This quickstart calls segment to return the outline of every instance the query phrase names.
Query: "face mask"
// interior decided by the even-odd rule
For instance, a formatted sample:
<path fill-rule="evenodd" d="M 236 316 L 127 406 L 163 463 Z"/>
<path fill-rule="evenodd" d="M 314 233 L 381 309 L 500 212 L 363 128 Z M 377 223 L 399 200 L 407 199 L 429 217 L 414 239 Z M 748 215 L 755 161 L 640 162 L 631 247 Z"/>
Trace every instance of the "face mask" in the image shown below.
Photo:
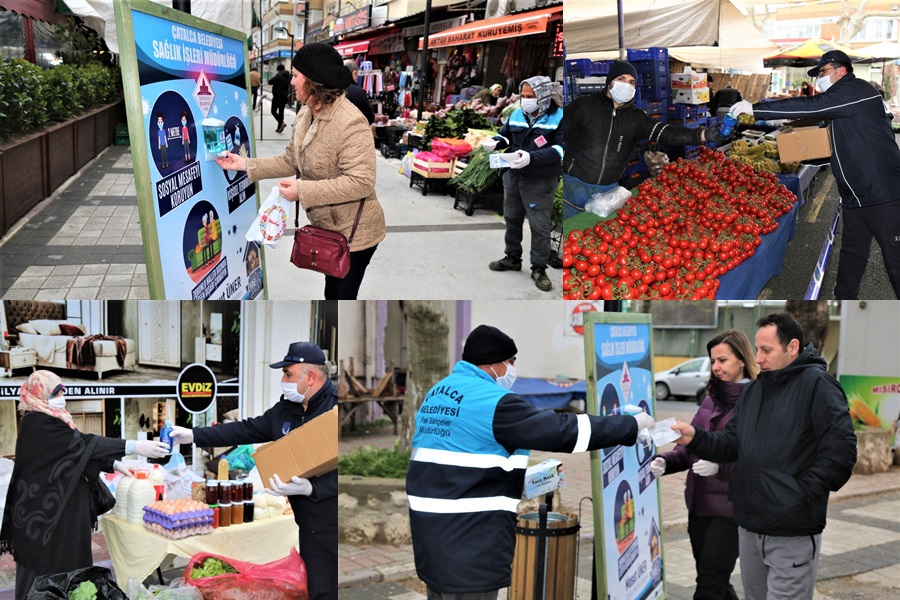
<path fill-rule="evenodd" d="M 514 383 L 516 379 L 516 375 L 515 366 L 511 364 L 507 364 L 507 369 L 505 374 L 501 377 L 497 376 L 496 381 L 497 385 L 504 388 L 508 390 L 512 388 Z M 496 372 L 494 372 L 494 373 L 496 377 Z"/>
<path fill-rule="evenodd" d="M 163 129 L 163 125 L 165 124 L 162 123 L 158 123 L 158 127 L 161 131 Z"/>
<path fill-rule="evenodd" d="M 823 93 L 827 91 L 832 85 L 832 83 L 830 79 L 830 75 L 818 78 L 816 84 L 819 91 Z"/>
<path fill-rule="evenodd" d="M 186 126 L 187 121 L 185 120 L 183 120 L 181 121 L 183 126 Z"/>
<path fill-rule="evenodd" d="M 523 98 L 521 102 L 521 107 L 523 111 L 530 114 L 536 112 L 539 106 L 537 98 Z"/>
<path fill-rule="evenodd" d="M 635 87 L 623 81 L 614 81 L 610 90 L 610 94 L 615 102 L 622 104 L 626 103 L 632 100 L 636 91 Z"/>
<path fill-rule="evenodd" d="M 66 405 L 66 401 L 64 396 L 58 396 L 48 400 L 49 407 L 61 410 L 65 409 Z"/>
<path fill-rule="evenodd" d="M 305 400 L 306 396 L 298 391 L 298 383 L 288 383 L 282 382 L 281 385 L 282 391 L 286 399 L 292 402 L 301 403 Z M 307 387 L 307 392 L 310 390 Z"/>

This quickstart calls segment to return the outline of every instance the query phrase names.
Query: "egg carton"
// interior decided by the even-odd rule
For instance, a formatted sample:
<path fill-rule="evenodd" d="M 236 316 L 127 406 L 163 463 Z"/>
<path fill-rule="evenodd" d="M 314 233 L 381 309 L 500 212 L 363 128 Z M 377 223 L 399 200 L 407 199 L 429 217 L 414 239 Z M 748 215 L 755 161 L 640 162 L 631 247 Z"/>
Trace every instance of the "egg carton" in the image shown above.
<path fill-rule="evenodd" d="M 182 528 L 168 529 L 157 523 L 152 523 L 144 522 L 145 529 L 169 539 L 175 540 L 198 535 L 204 535 L 212 533 L 214 529 L 212 523 L 187 526 Z"/>
<path fill-rule="evenodd" d="M 170 514 L 148 507 L 144 507 L 144 514 L 143 519 L 145 523 L 156 523 L 166 528 L 171 529 L 192 525 L 200 524 L 211 523 L 213 518 L 213 509 L 204 509 Z"/>

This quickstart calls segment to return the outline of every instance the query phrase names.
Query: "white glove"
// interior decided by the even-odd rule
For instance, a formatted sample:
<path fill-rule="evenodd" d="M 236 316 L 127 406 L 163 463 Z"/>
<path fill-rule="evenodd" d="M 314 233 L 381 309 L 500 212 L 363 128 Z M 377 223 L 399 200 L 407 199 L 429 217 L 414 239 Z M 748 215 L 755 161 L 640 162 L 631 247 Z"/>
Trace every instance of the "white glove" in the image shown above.
<path fill-rule="evenodd" d="M 193 443 L 194 435 L 191 429 L 178 426 L 173 426 L 171 434 L 172 441 L 178 444 L 188 444 Z"/>
<path fill-rule="evenodd" d="M 751 102 L 744 100 L 742 100 L 730 106 L 729 113 L 736 117 L 742 114 L 747 114 L 753 117 L 753 106 Z"/>
<path fill-rule="evenodd" d="M 113 462 L 113 469 L 118 472 L 126 476 L 134 476 L 130 469 L 127 468 L 124 464 L 117 460 Z"/>
<path fill-rule="evenodd" d="M 659 478 L 663 476 L 665 472 L 666 466 L 666 462 L 664 458 L 660 457 L 656 457 L 650 464 L 650 469 L 655 478 Z"/>
<path fill-rule="evenodd" d="M 716 475 L 719 469 L 719 465 L 716 463 L 704 460 L 698 460 L 692 467 L 693 472 L 703 477 L 708 477 Z"/>
<path fill-rule="evenodd" d="M 655 427 L 655 421 L 650 415 L 645 412 L 641 412 L 634 416 L 637 422 L 639 431 L 646 429 L 650 430 Z"/>
<path fill-rule="evenodd" d="M 508 161 L 509 167 L 512 169 L 520 169 L 525 167 L 530 164 L 531 158 L 530 153 L 520 150 L 515 152 L 515 158 Z"/>
<path fill-rule="evenodd" d="M 167 444 L 158 441 L 146 440 L 141 441 L 136 441 L 135 446 L 135 452 L 139 455 L 151 458 L 161 458 L 168 455 L 169 450 Z"/>
<path fill-rule="evenodd" d="M 486 139 L 482 141 L 481 145 L 486 151 L 491 152 L 495 150 L 498 144 L 498 140 L 490 138 L 492 139 Z"/>
<path fill-rule="evenodd" d="M 311 482 L 307 479 L 296 476 L 291 478 L 291 482 L 283 483 L 276 473 L 273 478 L 269 478 L 270 488 L 265 489 L 266 492 L 278 496 L 282 495 L 287 496 L 296 495 L 309 496 L 312 492 L 312 487 Z"/>

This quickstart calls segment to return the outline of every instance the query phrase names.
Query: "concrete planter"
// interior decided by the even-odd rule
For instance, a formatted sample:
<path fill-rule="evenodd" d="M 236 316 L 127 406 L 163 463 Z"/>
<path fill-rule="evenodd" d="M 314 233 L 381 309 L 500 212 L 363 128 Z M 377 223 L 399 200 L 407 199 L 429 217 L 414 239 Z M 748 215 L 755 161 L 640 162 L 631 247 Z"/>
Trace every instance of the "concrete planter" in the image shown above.
<path fill-rule="evenodd" d="M 853 474 L 868 474 L 879 473 L 888 471 L 893 461 L 891 445 L 892 436 L 890 431 L 878 428 L 869 429 L 856 431 L 858 441 L 857 450 L 857 461 L 853 470 Z"/>
<path fill-rule="evenodd" d="M 339 476 L 339 541 L 355 544 L 383 543 L 392 544 L 407 544 L 411 543 L 407 498 L 405 490 L 405 480 L 351 476 Z"/>

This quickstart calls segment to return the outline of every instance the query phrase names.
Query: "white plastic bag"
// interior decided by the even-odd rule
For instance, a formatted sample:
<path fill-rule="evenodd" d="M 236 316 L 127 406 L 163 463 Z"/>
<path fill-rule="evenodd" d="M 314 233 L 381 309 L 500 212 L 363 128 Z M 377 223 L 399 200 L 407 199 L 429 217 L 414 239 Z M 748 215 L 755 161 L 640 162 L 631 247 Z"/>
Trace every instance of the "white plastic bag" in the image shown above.
<path fill-rule="evenodd" d="M 257 217 L 252 223 L 245 236 L 248 241 L 260 243 L 268 247 L 275 248 L 282 237 L 287 226 L 287 221 L 291 203 L 280 194 L 276 185 L 272 190 L 268 197 L 259 209 Z"/>
<path fill-rule="evenodd" d="M 130 577 L 127 583 L 125 590 L 126 597 L 130 600 L 152 600 L 156 599 L 181 600 L 203 600 L 203 595 L 201 591 L 195 587 L 188 585 L 183 578 L 177 578 L 171 582 L 169 586 L 155 585 L 151 585 L 149 588 L 144 586 L 134 577 Z"/>
<path fill-rule="evenodd" d="M 197 475 L 186 465 L 184 457 L 178 452 L 172 454 L 170 461 L 164 467 L 165 473 L 166 499 L 174 500 L 192 497 L 192 483 L 195 481 L 203 481 L 203 479 Z"/>
<path fill-rule="evenodd" d="M 623 206 L 632 195 L 628 189 L 618 186 L 609 192 L 593 194 L 585 206 L 585 210 L 605 218 Z"/>

